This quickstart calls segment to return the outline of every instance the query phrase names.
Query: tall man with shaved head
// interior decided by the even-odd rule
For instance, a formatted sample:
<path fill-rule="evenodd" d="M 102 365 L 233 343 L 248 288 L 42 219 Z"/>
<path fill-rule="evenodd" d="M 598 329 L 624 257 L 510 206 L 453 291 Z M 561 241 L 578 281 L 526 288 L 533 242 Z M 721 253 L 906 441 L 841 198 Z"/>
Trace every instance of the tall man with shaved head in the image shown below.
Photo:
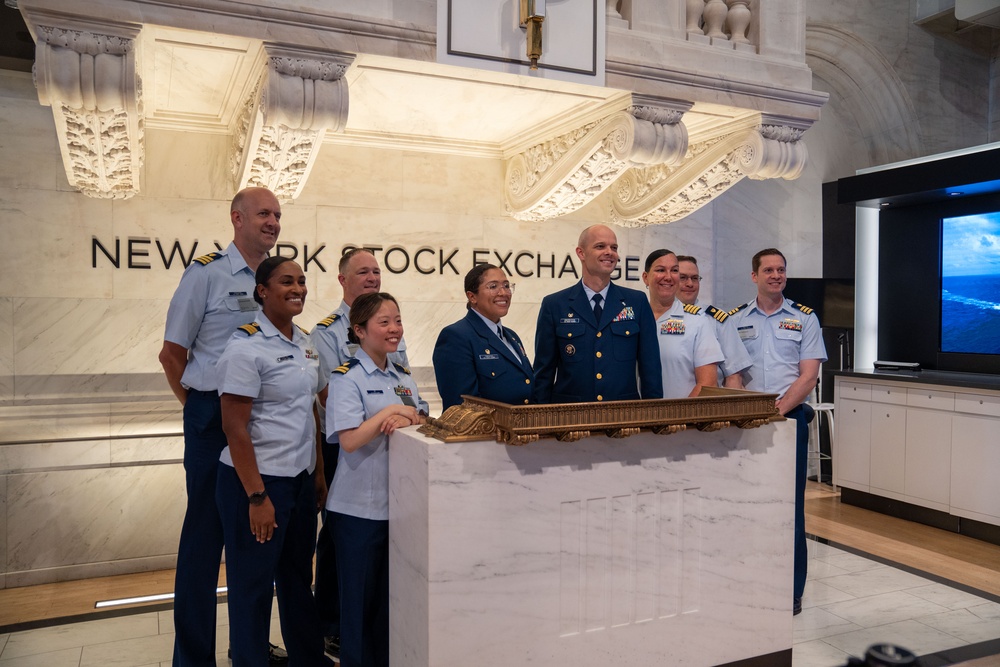
<path fill-rule="evenodd" d="M 215 366 L 228 341 L 239 326 L 254 322 L 259 307 L 253 298 L 256 269 L 276 243 L 280 231 L 281 205 L 267 188 L 253 187 L 239 191 L 232 201 L 230 215 L 235 237 L 226 249 L 196 258 L 186 269 L 169 305 L 163 346 L 158 357 L 171 389 L 183 406 L 184 456 L 187 496 L 187 507 L 178 547 L 174 607 L 175 638 L 173 660 L 174 667 L 215 665 L 217 589 L 223 544 L 222 526 L 216 503 L 216 484 L 220 455 L 228 443 L 221 424 L 221 409 Z M 283 652 L 272 646 L 272 659 L 287 657 Z"/>
<path fill-rule="evenodd" d="M 576 253 L 582 264 L 582 281 L 573 286 L 545 297 L 542 302 L 537 322 L 535 345 L 536 401 L 544 403 L 561 403 L 661 398 L 663 394 L 659 351 L 653 313 L 643 292 L 614 285 L 610 279 L 619 261 L 617 237 L 606 225 L 592 225 L 581 232 Z"/>

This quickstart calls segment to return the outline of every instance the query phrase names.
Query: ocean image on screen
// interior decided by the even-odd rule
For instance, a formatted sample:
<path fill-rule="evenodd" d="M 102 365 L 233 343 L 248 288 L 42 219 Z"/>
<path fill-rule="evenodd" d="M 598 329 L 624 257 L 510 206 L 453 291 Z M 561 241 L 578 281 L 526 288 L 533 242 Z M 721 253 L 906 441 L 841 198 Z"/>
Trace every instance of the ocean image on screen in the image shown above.
<path fill-rule="evenodd" d="M 1000 354 L 1000 212 L 942 219 L 942 232 L 941 348 L 941 352 Z"/>

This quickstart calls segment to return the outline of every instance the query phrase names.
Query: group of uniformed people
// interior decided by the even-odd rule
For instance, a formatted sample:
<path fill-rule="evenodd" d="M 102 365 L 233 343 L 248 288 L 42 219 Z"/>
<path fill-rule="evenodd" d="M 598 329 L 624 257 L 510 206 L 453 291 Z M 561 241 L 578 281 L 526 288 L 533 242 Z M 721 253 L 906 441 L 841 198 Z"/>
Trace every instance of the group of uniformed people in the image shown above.
<path fill-rule="evenodd" d="M 298 665 L 328 664 L 332 655 L 347 667 L 388 666 L 388 436 L 397 429 L 423 422 L 429 410 L 409 372 L 399 303 L 381 290 L 380 269 L 373 253 L 359 248 L 344 254 L 338 267 L 344 302 L 309 334 L 292 321 L 302 313 L 307 291 L 303 269 L 291 259 L 267 256 L 280 232 L 280 203 L 266 188 L 247 188 L 236 195 L 230 208 L 235 240 L 225 250 L 197 258 L 186 270 L 170 304 L 161 361 L 171 387 L 183 405 L 188 504 L 180 540 L 175 587 L 175 665 L 215 665 L 215 590 L 225 544 L 230 624 L 230 654 L 236 667 L 290 661 Z M 815 385 L 820 362 L 826 358 L 816 316 L 808 308 L 784 299 L 785 259 L 773 248 L 755 255 L 752 266 L 758 297 L 729 313 L 697 303 L 699 279 L 696 260 L 661 248 L 647 256 L 642 277 L 649 295 L 610 282 L 619 260 L 617 240 L 611 228 L 597 224 L 582 231 L 576 253 L 582 264 L 582 281 L 542 299 L 535 336 L 534 364 L 517 334 L 501 323 L 510 310 L 514 287 L 500 267 L 478 264 L 465 276 L 466 316 L 441 331 L 432 356 L 436 380 L 445 410 L 470 394 L 514 404 L 695 397 L 703 386 L 724 386 L 776 393 L 778 411 L 806 423 L 801 404 Z M 275 591 L 286 653 L 269 642 L 271 601 Z M 795 604 L 799 606 L 799 522 L 796 518 Z M 317 555 L 315 595 L 311 592 L 313 551 Z M 805 579 L 804 522 L 801 549 L 802 585 Z M 798 455 L 804 492 L 806 453 Z M 317 541 L 317 510 L 323 510 L 323 525 Z"/>

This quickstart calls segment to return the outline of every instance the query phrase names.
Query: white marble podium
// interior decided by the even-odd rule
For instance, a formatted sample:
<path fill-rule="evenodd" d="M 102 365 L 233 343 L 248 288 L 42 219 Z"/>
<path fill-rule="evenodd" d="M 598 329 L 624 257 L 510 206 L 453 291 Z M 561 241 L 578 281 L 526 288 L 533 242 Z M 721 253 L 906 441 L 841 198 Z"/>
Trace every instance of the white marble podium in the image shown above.
<path fill-rule="evenodd" d="M 781 422 L 754 429 L 727 428 L 711 433 L 688 431 L 668 436 L 646 433 L 623 439 L 592 437 L 571 444 L 546 439 L 519 448 L 490 442 L 442 443 L 409 429 L 392 435 L 390 449 L 391 664 L 395 667 L 666 665 L 762 665 L 791 666 L 794 422 Z"/>

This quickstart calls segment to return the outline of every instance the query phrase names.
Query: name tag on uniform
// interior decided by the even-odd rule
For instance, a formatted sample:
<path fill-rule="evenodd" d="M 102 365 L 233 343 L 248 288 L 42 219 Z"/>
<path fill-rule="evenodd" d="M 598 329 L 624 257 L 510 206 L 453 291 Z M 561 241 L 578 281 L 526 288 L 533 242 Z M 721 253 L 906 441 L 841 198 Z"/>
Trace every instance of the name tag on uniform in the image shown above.
<path fill-rule="evenodd" d="M 660 328 L 660 335 L 683 335 L 685 332 L 685 324 L 683 319 L 669 319 L 665 322 L 661 323 Z"/>
<path fill-rule="evenodd" d="M 499 359 L 499 355 L 497 354 L 481 354 L 479 355 L 478 355 L 480 360 L 490 360 Z"/>
<path fill-rule="evenodd" d="M 580 322 L 580 318 L 574 318 L 560 318 L 559 323 L 562 324 L 575 324 Z"/>
<path fill-rule="evenodd" d="M 373 390 L 369 389 L 371 390 L 367 390 L 367 394 L 371 395 L 372 394 L 383 394 L 383 390 L 379 389 Z"/>
<path fill-rule="evenodd" d="M 754 325 L 738 326 L 738 330 L 741 340 L 756 339 L 758 334 Z"/>
<path fill-rule="evenodd" d="M 275 360 L 280 363 L 286 361 L 291 360 L 294 358 L 291 354 L 286 356 L 279 357 Z"/>
<path fill-rule="evenodd" d="M 258 304 L 254 301 L 252 297 L 244 297 L 238 297 L 238 302 L 241 312 L 250 312 L 258 310 Z"/>
<path fill-rule="evenodd" d="M 796 331 L 801 332 L 802 330 L 802 324 L 800 320 L 792 318 L 783 318 L 779 323 L 778 328 L 782 330 Z"/>

